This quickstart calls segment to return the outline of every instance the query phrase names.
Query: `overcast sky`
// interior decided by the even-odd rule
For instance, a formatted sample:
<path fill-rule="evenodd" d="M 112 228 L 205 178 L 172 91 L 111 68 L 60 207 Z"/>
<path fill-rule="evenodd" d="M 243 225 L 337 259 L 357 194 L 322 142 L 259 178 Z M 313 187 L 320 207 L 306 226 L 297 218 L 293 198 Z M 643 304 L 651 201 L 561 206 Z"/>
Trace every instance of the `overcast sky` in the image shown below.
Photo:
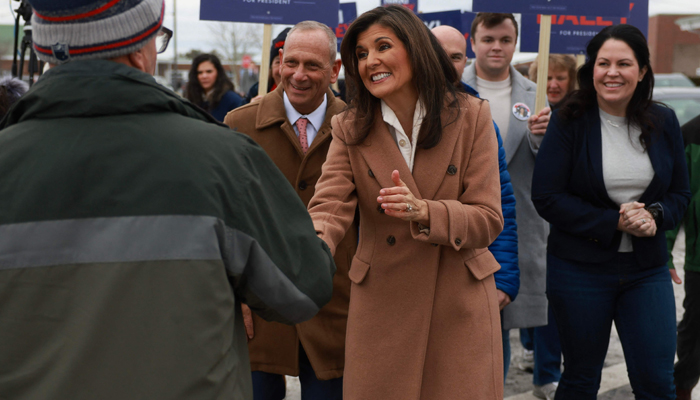
<path fill-rule="evenodd" d="M 215 46 L 211 30 L 212 22 L 199 20 L 199 8 L 200 0 L 165 0 L 166 4 L 166 26 L 173 27 L 173 2 L 177 1 L 177 27 L 178 53 L 184 53 L 188 50 L 194 48 L 210 52 Z M 650 0 L 650 16 L 660 14 L 700 14 L 700 0 Z M 419 0 L 419 7 L 422 12 L 429 12 L 455 10 L 471 11 L 471 0 Z M 7 24 L 13 24 L 12 9 L 17 8 L 19 2 L 14 0 L 7 0 L 4 7 L 0 5 L 0 23 Z M 372 8 L 380 5 L 380 0 L 356 0 L 358 11 L 358 15 Z M 173 54 L 171 45 L 163 58 L 171 58 Z M 273 30 L 275 35 L 282 30 L 283 26 L 276 26 Z M 342 0 L 339 2 L 344 3 L 349 1 Z"/>

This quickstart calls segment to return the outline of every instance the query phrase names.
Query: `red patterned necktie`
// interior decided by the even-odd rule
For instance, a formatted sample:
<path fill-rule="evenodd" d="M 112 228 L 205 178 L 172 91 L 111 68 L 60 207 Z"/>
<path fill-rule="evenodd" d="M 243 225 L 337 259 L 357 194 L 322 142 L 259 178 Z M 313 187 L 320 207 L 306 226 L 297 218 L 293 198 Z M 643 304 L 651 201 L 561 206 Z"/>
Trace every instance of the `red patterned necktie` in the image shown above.
<path fill-rule="evenodd" d="M 295 123 L 299 133 L 299 138 L 302 150 L 305 155 L 308 150 L 308 143 L 307 132 L 306 128 L 307 128 L 308 119 L 304 117 L 300 117 Z"/>

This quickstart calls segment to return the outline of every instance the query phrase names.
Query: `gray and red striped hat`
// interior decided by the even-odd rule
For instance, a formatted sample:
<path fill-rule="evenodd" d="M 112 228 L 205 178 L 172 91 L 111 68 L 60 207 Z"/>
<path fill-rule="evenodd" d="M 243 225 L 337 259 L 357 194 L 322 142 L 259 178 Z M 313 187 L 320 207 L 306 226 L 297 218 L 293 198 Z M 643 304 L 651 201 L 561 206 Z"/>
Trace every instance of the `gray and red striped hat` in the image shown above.
<path fill-rule="evenodd" d="M 139 49 L 157 34 L 163 22 L 164 12 L 164 0 L 28 0 L 33 8 L 32 24 L 34 49 L 41 60 L 56 64 L 64 63 L 72 60 L 93 59 L 108 59 L 131 53 Z"/>

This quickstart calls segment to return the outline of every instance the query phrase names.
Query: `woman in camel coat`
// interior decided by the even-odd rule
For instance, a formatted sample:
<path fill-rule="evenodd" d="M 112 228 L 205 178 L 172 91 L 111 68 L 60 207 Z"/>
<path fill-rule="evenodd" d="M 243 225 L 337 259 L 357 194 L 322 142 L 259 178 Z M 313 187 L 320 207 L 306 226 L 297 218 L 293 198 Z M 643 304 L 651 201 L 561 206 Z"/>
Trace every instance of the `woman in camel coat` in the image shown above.
<path fill-rule="evenodd" d="M 340 48 L 350 92 L 350 109 L 332 120 L 333 140 L 309 209 L 319 235 L 334 251 L 352 222 L 356 205 L 360 211 L 360 243 L 349 273 L 352 284 L 347 334 L 344 394 L 345 400 L 398 399 L 502 399 L 503 381 L 499 310 L 493 274 L 500 267 L 486 248 L 502 230 L 496 138 L 488 103 L 459 92 L 452 83 L 458 81 L 454 68 L 439 43 L 415 15 L 402 6 L 379 7 L 360 16 L 348 30 Z"/>

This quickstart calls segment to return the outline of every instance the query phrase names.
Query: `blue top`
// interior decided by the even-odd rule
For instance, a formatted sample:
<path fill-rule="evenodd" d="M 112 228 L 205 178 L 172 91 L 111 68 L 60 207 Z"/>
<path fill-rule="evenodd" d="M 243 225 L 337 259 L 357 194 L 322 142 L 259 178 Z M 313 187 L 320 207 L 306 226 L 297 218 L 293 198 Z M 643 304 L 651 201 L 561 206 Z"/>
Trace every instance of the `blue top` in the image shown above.
<path fill-rule="evenodd" d="M 603 178 L 601 124 L 598 106 L 584 112 L 584 116 L 572 121 L 563 121 L 559 111 L 553 113 L 537 157 L 532 184 L 532 200 L 539 214 L 551 224 L 547 252 L 561 258 L 579 262 L 596 263 L 608 261 L 617 254 L 622 234 L 617 228 L 619 217 L 619 206 L 608 197 Z M 680 222 L 691 197 L 682 136 L 678 121 L 672 109 L 654 104 L 648 112 L 657 121 L 651 144 L 647 150 L 655 173 L 652 180 L 638 201 L 648 206 L 658 202 L 663 206 L 662 220 L 654 237 L 632 237 L 635 258 L 641 268 L 659 267 L 665 264 L 668 258 L 664 231 L 672 229 Z"/>
<path fill-rule="evenodd" d="M 489 247 L 490 250 L 502 268 L 494 274 L 497 289 L 501 290 L 510 296 L 512 302 L 516 298 L 520 284 L 520 271 L 518 265 L 518 242 L 514 193 L 512 187 L 510 175 L 507 169 L 506 155 L 498 126 L 493 122 L 498 141 L 498 148 L 501 194 L 502 211 L 504 219 L 504 227 L 502 232 Z M 469 94 L 479 97 L 478 92 L 466 83 L 462 82 L 465 91 Z"/>
<path fill-rule="evenodd" d="M 210 113 L 214 118 L 223 123 L 223 121 L 228 112 L 232 110 L 245 104 L 245 100 L 239 95 L 233 91 L 227 91 L 222 97 L 218 105 L 215 109 L 211 110 Z M 203 103 L 203 108 L 207 109 L 207 103 Z"/>

